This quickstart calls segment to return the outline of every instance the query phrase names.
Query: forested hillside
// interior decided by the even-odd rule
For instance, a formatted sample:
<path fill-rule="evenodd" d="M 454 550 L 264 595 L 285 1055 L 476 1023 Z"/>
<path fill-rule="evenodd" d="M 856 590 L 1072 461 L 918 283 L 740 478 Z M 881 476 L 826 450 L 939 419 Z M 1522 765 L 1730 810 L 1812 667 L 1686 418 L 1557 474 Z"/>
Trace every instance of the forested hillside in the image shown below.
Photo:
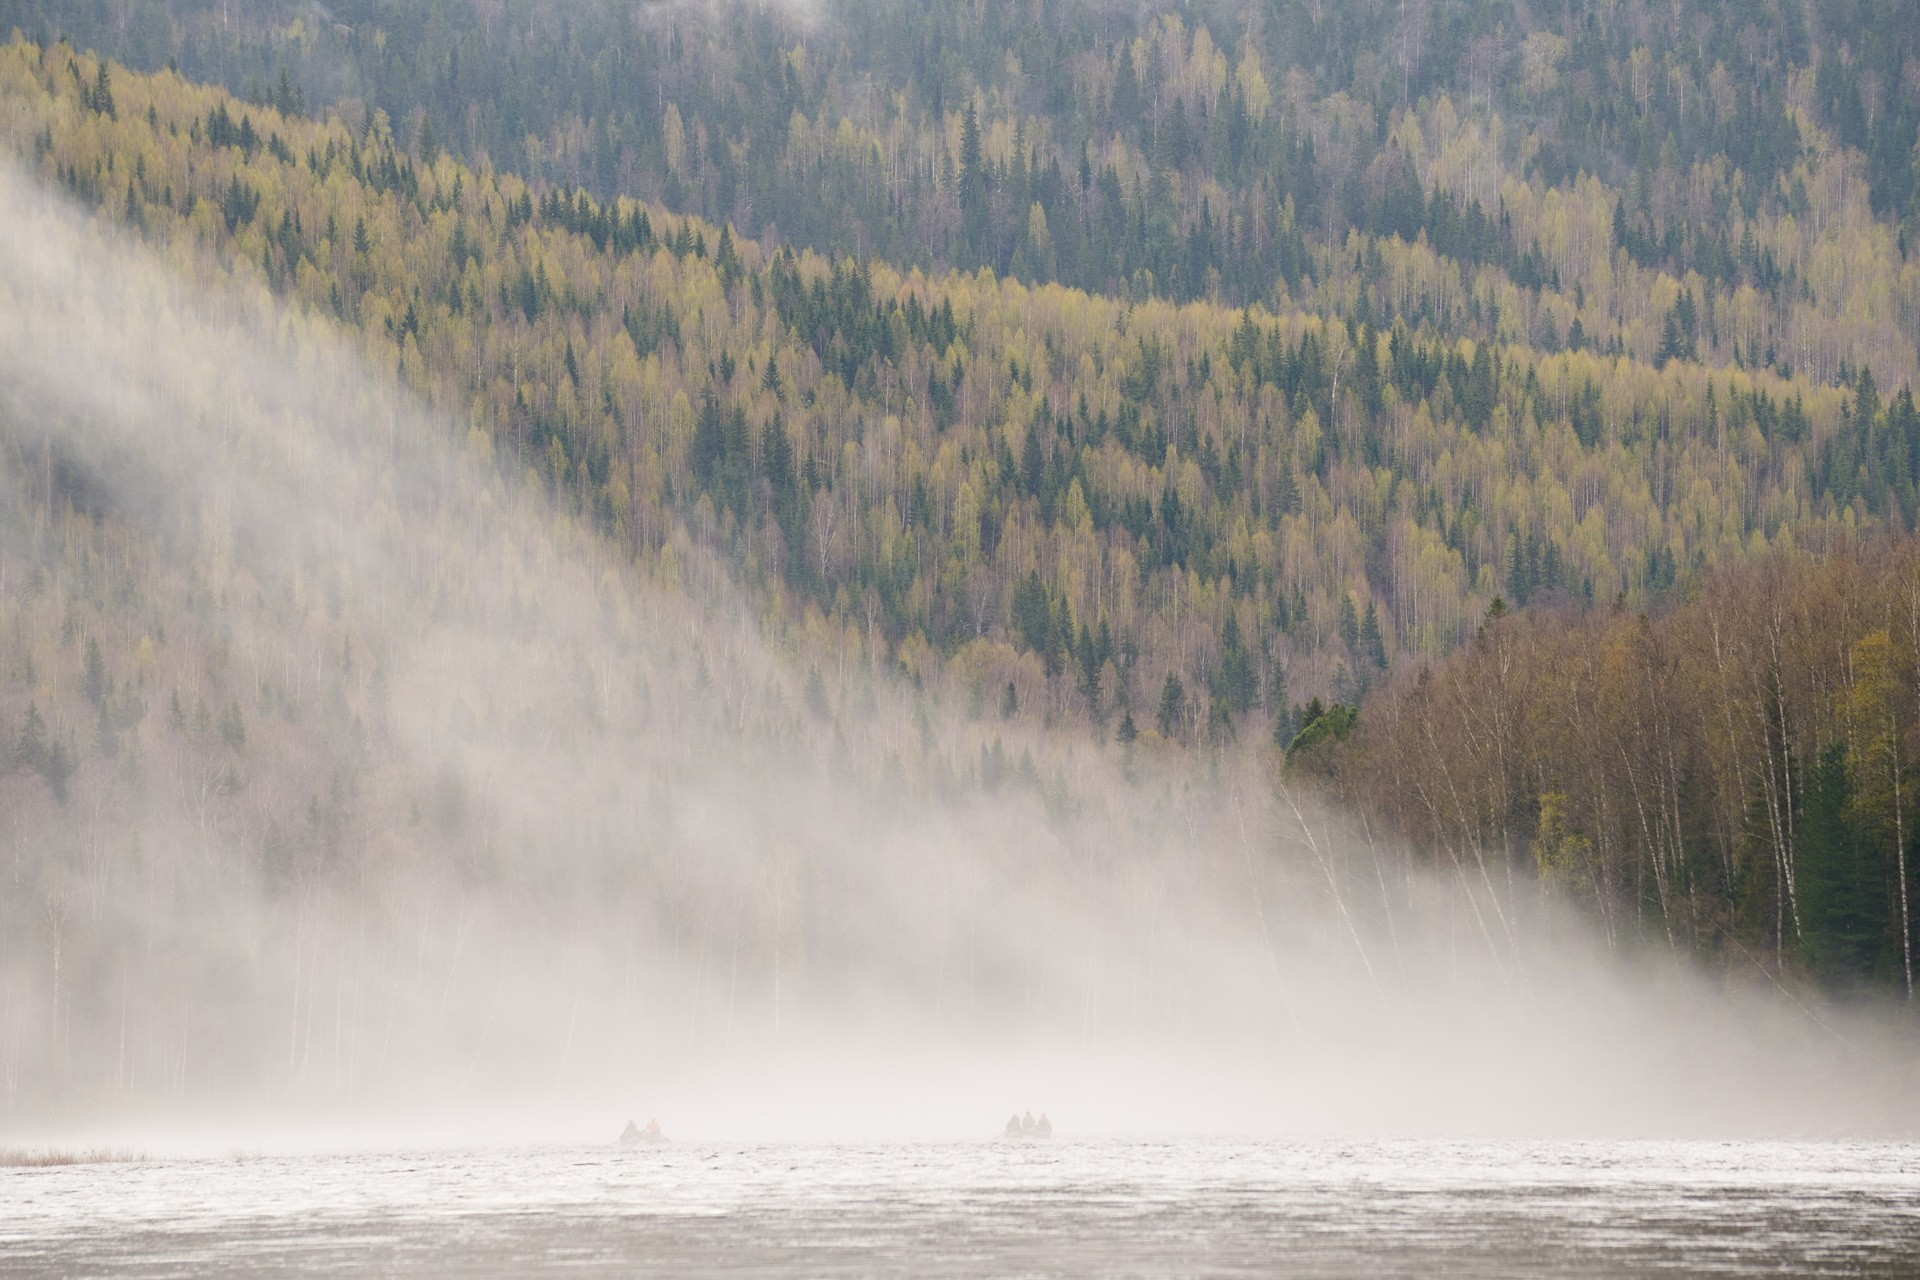
<path fill-rule="evenodd" d="M 1350 799 L 1441 862 L 1476 877 L 1534 873 L 1594 907 L 1609 929 L 1626 938 L 1646 934 L 1729 956 L 1803 965 L 1837 986 L 1877 983 L 1911 995 L 1920 889 L 1914 863 L 1920 699 L 1920 543 L 1910 538 L 1818 555 L 1788 554 L 1716 570 L 1683 605 L 1651 614 L 1623 608 L 1499 615 L 1457 656 L 1367 702 L 1349 738 L 1296 752 L 1295 767 L 1332 777 Z"/>
<path fill-rule="evenodd" d="M 1346 699 L 1407 655 L 1437 655 L 1472 634 L 1493 598 L 1642 599 L 1704 564 L 1879 523 L 1912 523 L 1920 432 L 1910 394 L 1882 395 L 1866 367 L 1844 388 L 1780 372 L 1472 341 L 1433 323 L 1099 296 L 977 273 L 935 274 L 763 245 L 654 205 L 537 185 L 395 136 L 381 115 L 313 120 L 240 103 L 169 73 L 139 77 L 67 48 L 14 44 L 0 65 L 8 131 L 24 160 L 88 204 L 182 254 L 206 249 L 299 303 L 356 326 L 369 354 L 458 414 L 507 467 L 531 472 L 634 555 L 671 555 L 677 528 L 728 555 L 770 613 L 998 713 L 1070 717 L 1188 740 L 1289 733 L 1309 695 Z"/>
<path fill-rule="evenodd" d="M 358 1096 L 420 1060 L 561 1083 L 577 1056 L 615 1073 L 778 1041 L 810 999 L 874 1022 L 1173 1036 L 1242 1004 L 1306 1044 L 1342 1043 L 1364 1005 L 1571 1092 L 1524 1050 L 1546 1005 L 1597 1044 L 1615 973 L 1538 996 L 1591 940 L 1558 899 L 1592 911 L 1609 942 L 1696 951 L 1797 993 L 1913 990 L 1920 789 L 1920 26 L 1899 0 L 1275 0 L 1271 5 L 885 0 L 671 7 L 612 0 L 0 0 L 0 650 L 0 1112 L 92 1096 Z M 1510 1036 L 1478 1021 L 1488 991 L 1518 1009 Z"/>
<path fill-rule="evenodd" d="M 947 5 L 851 0 L 796 9 L 747 5 L 643 11 L 624 3 L 353 0 L 327 9 L 287 0 L 238 7 L 201 0 L 122 6 L 6 0 L 0 18 L 46 44 L 61 35 L 149 70 L 168 63 L 263 103 L 383 110 L 405 149 L 429 154 L 444 146 L 530 180 L 657 200 L 760 239 L 908 264 L 1055 280 L 1110 294 L 1264 304 L 1534 346 L 1791 368 L 1837 383 L 1865 364 L 1885 386 L 1913 379 L 1920 290 L 1907 245 L 1920 230 L 1913 158 L 1920 113 L 1919 35 L 1900 0 L 1507 3 L 1460 0 L 1151 5 Z"/>
<path fill-rule="evenodd" d="M 1229 804 L 1198 804 L 1189 769 L 1146 770 L 1122 783 L 1117 749 L 1084 736 L 961 714 L 766 626 L 731 589 L 697 603 L 672 578 L 704 587 L 729 573 L 686 539 L 642 566 L 529 486 L 499 472 L 382 368 L 369 368 L 337 321 L 283 308 L 250 273 L 173 241 L 164 258 L 3 164 L 0 171 L 0 469 L 0 1117 L 10 1131 L 32 1116 L 113 1114 L 124 1108 L 432 1099 L 559 1078 L 617 1087 L 706 1053 L 759 1054 L 844 1024 L 883 991 L 890 1035 L 907 1019 L 1082 1028 L 1091 968 L 1117 1028 L 1193 1027 L 1178 990 L 1227 991 L 1262 968 L 1139 943 L 1219 872 Z M 1207 789 L 1257 823 L 1271 802 L 1252 768 Z M 1312 972 L 1311 925 L 1294 935 Z"/>

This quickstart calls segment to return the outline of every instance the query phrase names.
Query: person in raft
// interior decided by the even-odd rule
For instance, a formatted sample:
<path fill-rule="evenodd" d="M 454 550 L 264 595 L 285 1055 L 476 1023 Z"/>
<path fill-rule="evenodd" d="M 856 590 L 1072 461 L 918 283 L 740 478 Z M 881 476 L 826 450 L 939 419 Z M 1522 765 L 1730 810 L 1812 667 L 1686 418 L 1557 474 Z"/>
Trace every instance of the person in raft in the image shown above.
<path fill-rule="evenodd" d="M 1053 1132 L 1050 1121 L 1044 1113 L 1036 1121 L 1032 1113 L 1028 1111 L 1023 1118 L 1018 1112 L 1010 1116 L 1004 1131 L 1007 1136 L 1020 1137 L 1051 1137 Z"/>
<path fill-rule="evenodd" d="M 643 1143 L 657 1143 L 665 1141 L 664 1134 L 657 1119 L 651 1119 L 644 1130 L 639 1127 L 630 1119 L 619 1140 L 622 1145 L 635 1145 Z"/>

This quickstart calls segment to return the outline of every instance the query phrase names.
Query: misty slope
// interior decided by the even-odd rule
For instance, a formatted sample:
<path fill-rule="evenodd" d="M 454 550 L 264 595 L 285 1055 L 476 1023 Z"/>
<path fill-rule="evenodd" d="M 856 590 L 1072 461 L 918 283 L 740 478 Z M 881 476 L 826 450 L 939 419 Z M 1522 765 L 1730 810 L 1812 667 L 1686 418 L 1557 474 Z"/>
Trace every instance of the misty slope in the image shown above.
<path fill-rule="evenodd" d="M 7 860 L 0 1024 L 9 1114 L 127 1100 L 375 1098 L 428 1085 L 633 1087 L 718 1046 L 809 1040 L 828 1001 L 857 1030 L 871 1001 L 908 1026 L 943 1012 L 954 1026 L 1060 1017 L 1067 971 L 1102 964 L 1114 993 L 1134 991 L 1141 960 L 1223 990 L 1240 984 L 1201 948 L 1121 953 L 1089 932 L 1094 918 L 1173 910 L 1183 874 L 1156 875 L 1163 850 L 1116 829 L 1084 790 L 1067 787 L 1074 754 L 1034 743 L 1048 776 L 988 801 L 954 767 L 986 744 L 977 733 L 849 678 L 847 722 L 810 708 L 749 617 L 638 581 L 579 529 L 467 457 L 400 395 L 361 373 L 327 327 L 289 319 L 216 274 L 193 296 L 142 254 L 89 236 L 9 175 L 4 283 L 4 694 L 0 701 L 13 766 L 0 781 Z M 1150 1026 L 1169 1015 L 1150 998 L 1127 1025 Z M 1176 821 L 1191 802 L 1157 786 Z"/>
<path fill-rule="evenodd" d="M 88 56 L 16 45 L 4 57 L 11 135 L 48 178 L 161 242 L 207 249 L 304 306 L 355 325 L 368 355 L 465 417 L 511 472 L 526 468 L 626 551 L 651 561 L 684 529 L 729 560 L 769 614 L 866 662 L 884 661 L 977 707 L 1136 728 L 1186 740 L 1287 735 L 1308 695 L 1349 699 L 1394 661 L 1442 653 L 1472 633 L 1493 597 L 1644 598 L 1701 565 L 1915 516 L 1920 424 L 1910 398 L 1759 372 L 1457 341 L 1440 331 L 1158 301 L 1130 302 L 979 276 L 937 276 L 775 251 L 628 200 L 611 205 L 407 152 L 380 123 L 312 122 L 254 109 L 172 77 L 106 76 Z"/>
<path fill-rule="evenodd" d="M 1500 875 L 1434 877 L 1273 789 L 1255 762 L 1113 746 L 971 712 L 969 695 L 1015 681 L 1018 702 L 1076 712 L 1063 632 L 1098 645 L 1099 602 L 1133 634 L 1149 695 L 1184 640 L 1291 635 L 1266 617 L 1283 561 L 1254 528 L 1254 426 L 1292 449 L 1326 376 L 1327 416 L 1354 425 L 1331 383 L 1366 366 L 1342 325 L 1165 303 L 1124 304 L 979 277 L 907 278 L 754 247 L 631 203 L 603 212 L 439 159 L 430 167 L 341 123 L 276 120 L 169 77 L 105 75 L 16 44 L 0 60 L 7 137 L 45 184 L 80 194 L 92 215 L 55 209 L 27 177 L 6 178 L 0 216 L 0 1074 L 10 1120 L 213 1106 L 538 1103 L 592 1122 L 643 1097 L 799 1099 L 817 1117 L 997 1117 L 1008 1089 L 1041 1076 L 1108 1124 L 1876 1130 L 1912 1115 L 1885 1033 L 1869 1016 L 1847 1041 L 1799 1007 L 1605 946 L 1524 885 Z M 1476 386 L 1489 443 L 1529 411 L 1528 387 L 1590 371 L 1606 397 L 1648 409 L 1705 383 L 1703 370 L 1606 365 L 1586 353 L 1533 362 L 1432 340 L 1391 366 Z M 861 557 L 929 538 L 937 501 L 953 570 L 978 614 L 951 656 L 891 630 L 898 604 Z M 1785 478 L 1764 537 L 1846 523 L 1804 513 L 1800 455 L 1747 421 L 1755 473 Z M 1726 412 L 1771 413 L 1829 438 L 1841 397 L 1763 373 Z M 1099 503 L 1148 500 L 1148 533 L 1110 516 L 1111 564 L 1154 563 L 1167 595 L 1116 581 L 1105 552 L 1085 554 Z M 1287 516 L 1297 554 L 1366 559 L 1319 500 Z M 1141 433 L 1188 413 L 1205 440 L 1082 444 L 1063 420 Z M 1322 582 L 1300 577 L 1286 614 L 1337 620 Z M 770 566 L 823 557 L 817 582 Z M 783 519 L 826 535 L 788 550 Z"/>
<path fill-rule="evenodd" d="M 0 582 L 0 717 L 20 725 L 18 766 L 0 780 L 0 1073 L 8 1127 L 175 1114 L 244 1125 L 290 1115 L 458 1117 L 465 1137 L 594 1130 L 612 1116 L 660 1100 L 718 1132 L 964 1131 L 1036 1083 L 1071 1102 L 1088 1127 L 1891 1132 L 1914 1115 L 1889 1028 L 1703 981 L 1680 965 L 1626 963 L 1525 887 L 1486 878 L 1435 879 L 1220 760 L 1211 774 L 1141 758 L 1128 767 L 1071 739 L 1026 739 L 1044 786 L 975 787 L 963 766 L 983 730 L 880 678 L 848 680 L 825 712 L 745 612 L 640 577 L 532 487 L 503 484 L 483 456 L 349 352 L 350 331 L 282 312 L 240 271 L 185 257 L 195 284 L 122 235 L 83 222 L 11 173 L 1 179 L 0 388 Z M 686 545 L 684 577 L 720 570 Z"/>

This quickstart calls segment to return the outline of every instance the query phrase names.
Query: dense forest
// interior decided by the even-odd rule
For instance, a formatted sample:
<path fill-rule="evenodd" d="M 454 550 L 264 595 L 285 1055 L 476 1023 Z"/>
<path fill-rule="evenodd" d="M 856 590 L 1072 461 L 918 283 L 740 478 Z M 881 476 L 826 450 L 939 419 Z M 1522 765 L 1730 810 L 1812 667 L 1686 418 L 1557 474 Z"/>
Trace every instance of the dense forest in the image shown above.
<path fill-rule="evenodd" d="M 1628 938 L 1649 934 L 1745 961 L 1760 956 L 1803 965 L 1836 986 L 1886 985 L 1910 997 L 1914 984 L 1916 764 L 1920 762 L 1920 543 L 1910 538 L 1813 555 L 1786 554 L 1716 571 L 1682 602 L 1651 614 L 1625 608 L 1495 614 L 1460 654 L 1381 695 L 1295 748 L 1294 769 L 1335 779 L 1345 794 L 1446 865 L 1478 877 L 1536 874 L 1593 906 L 1610 931 Z"/>
<path fill-rule="evenodd" d="M 1909 984 L 1907 723 L 1915 684 L 1902 552 L 1872 550 L 1920 525 L 1919 262 L 1920 33 L 1894 3 L 1382 3 L 1138 8 L 1040 2 L 997 11 L 852 0 L 806 12 L 746 5 L 654 12 L 614 3 L 87 4 L 0 0 L 0 130 L 25 167 L 183 266 L 261 289 L 353 334 L 367 358 L 465 425 L 473 453 L 546 493 L 623 560 L 712 596 L 742 584 L 766 627 L 816 668 L 808 699 L 825 706 L 843 669 L 889 669 L 1011 734 L 1050 725 L 1127 745 L 1289 745 L 1289 777 L 1331 786 L 1416 845 L 1490 880 L 1537 875 L 1592 903 L 1611 928 L 1852 981 Z M 9 611 L 0 735 L 15 739 L 13 778 L 60 790 L 89 737 L 109 756 L 124 652 L 46 607 Z M 17 458 L 40 508 L 85 529 L 90 495 L 58 460 Z M 986 780 L 1015 770 L 996 748 L 960 766 Z M 226 733 L 217 708 L 170 711 Z"/>
<path fill-rule="evenodd" d="M 63 188 L 157 240 L 210 249 L 289 297 L 358 327 L 374 365 L 391 368 L 458 414 L 516 471 L 529 470 L 635 555 L 661 553 L 681 525 L 727 554 L 779 613 L 848 635 L 851 644 L 983 706 L 1186 738 L 1288 735 L 1309 696 L 1349 701 L 1396 660 L 1445 652 L 1472 632 L 1492 598 L 1639 599 L 1718 559 L 1914 516 L 1920 425 L 1908 392 L 1882 397 L 1867 367 L 1845 388 L 1758 370 L 1473 342 L 1434 329 L 1156 299 L 1125 300 L 980 274 L 933 274 L 759 244 L 654 205 L 591 196 L 404 150 L 381 118 L 315 121 L 242 105 L 171 75 L 118 75 L 80 53 L 17 44 L 6 56 L 6 88 L 17 145 Z"/>
<path fill-rule="evenodd" d="M 442 146 L 532 181 L 656 200 L 758 239 L 907 265 L 977 269 L 1119 295 L 1290 307 L 1529 345 L 1803 369 L 1830 383 L 1867 364 L 1884 385 L 1911 380 L 1920 280 L 1907 266 L 1907 243 L 1920 229 L 1912 156 L 1920 109 L 1915 35 L 1898 2 L 1746 5 L 1585 0 L 1552 7 L 1436 0 L 1121 8 L 1065 3 L 937 6 L 861 0 L 796 11 L 743 5 L 646 17 L 624 3 L 263 3 L 76 4 L 10 0 L 0 20 L 45 43 L 60 36 L 149 70 L 169 63 L 264 104 L 382 110 L 404 149 L 430 153 Z"/>

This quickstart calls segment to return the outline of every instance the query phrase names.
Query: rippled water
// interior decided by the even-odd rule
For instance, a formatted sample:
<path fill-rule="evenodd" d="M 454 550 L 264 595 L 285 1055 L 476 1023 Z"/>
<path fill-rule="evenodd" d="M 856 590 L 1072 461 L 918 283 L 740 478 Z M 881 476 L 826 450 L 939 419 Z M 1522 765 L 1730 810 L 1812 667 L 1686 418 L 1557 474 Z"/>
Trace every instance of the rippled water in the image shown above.
<path fill-rule="evenodd" d="M 571 1148 L 237 1158 L 0 1171 L 0 1273 L 176 1275 L 287 1270 L 510 1275 L 538 1267 L 683 1276 L 943 1276 L 1357 1274 L 1614 1274 L 1656 1271 L 1911 1274 L 1920 1272 L 1920 1145 L 1803 1143 L 1335 1141 L 1077 1141 L 763 1146 L 679 1143 L 659 1149 Z"/>

